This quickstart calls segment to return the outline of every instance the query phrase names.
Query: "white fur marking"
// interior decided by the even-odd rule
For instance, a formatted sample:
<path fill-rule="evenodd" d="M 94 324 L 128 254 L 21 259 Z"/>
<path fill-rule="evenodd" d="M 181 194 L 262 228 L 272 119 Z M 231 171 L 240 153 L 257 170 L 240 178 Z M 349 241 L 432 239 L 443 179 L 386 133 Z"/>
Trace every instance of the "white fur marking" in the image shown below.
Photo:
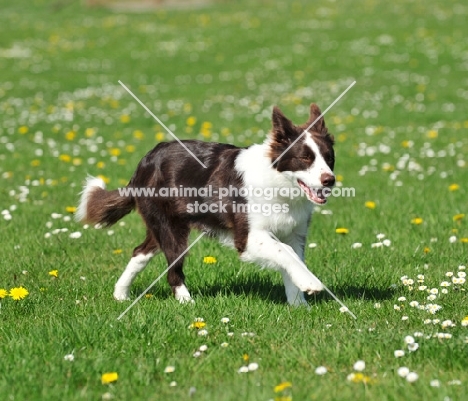
<path fill-rule="evenodd" d="M 189 292 L 187 288 L 184 284 L 181 285 L 175 288 L 174 295 L 175 293 L 175 299 L 179 301 L 181 304 L 184 303 L 194 303 L 193 299 L 191 297 Z"/>
<path fill-rule="evenodd" d="M 86 180 L 86 183 L 81 194 L 80 201 L 77 210 L 75 214 L 75 220 L 79 222 L 80 221 L 85 221 L 87 218 L 87 207 L 90 194 L 95 188 L 105 189 L 106 185 L 104 181 L 100 178 L 88 176 Z"/>
<path fill-rule="evenodd" d="M 120 277 L 115 285 L 114 294 L 113 294 L 115 299 L 121 301 L 129 300 L 130 287 L 132 283 L 138 274 L 143 270 L 154 255 L 152 252 L 147 254 L 140 254 L 136 256 L 131 258 L 123 273 Z"/>

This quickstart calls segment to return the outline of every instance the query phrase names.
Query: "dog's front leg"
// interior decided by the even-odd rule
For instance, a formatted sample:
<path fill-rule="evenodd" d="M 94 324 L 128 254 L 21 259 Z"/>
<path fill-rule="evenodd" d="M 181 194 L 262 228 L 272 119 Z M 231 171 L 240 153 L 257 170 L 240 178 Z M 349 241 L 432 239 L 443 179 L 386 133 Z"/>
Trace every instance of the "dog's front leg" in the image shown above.
<path fill-rule="evenodd" d="M 241 254 L 241 259 L 246 261 L 258 263 L 263 266 L 278 270 L 282 273 L 288 299 L 288 302 L 292 304 L 302 304 L 306 301 L 300 295 L 299 298 L 297 288 L 302 292 L 306 292 L 310 294 L 323 290 L 323 285 L 307 268 L 295 251 L 291 246 L 278 241 L 270 236 L 269 232 L 263 231 L 252 231 L 249 235 L 245 251 Z"/>

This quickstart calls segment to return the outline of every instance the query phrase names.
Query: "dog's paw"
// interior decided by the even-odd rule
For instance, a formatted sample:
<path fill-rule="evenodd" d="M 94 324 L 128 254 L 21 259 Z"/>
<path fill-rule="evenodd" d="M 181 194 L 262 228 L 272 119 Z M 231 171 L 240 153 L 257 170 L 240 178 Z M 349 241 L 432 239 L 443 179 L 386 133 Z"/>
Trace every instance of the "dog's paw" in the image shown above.
<path fill-rule="evenodd" d="M 324 289 L 323 284 L 308 271 L 305 270 L 300 272 L 295 272 L 293 276 L 291 277 L 293 282 L 301 291 L 306 293 L 310 295 L 321 291 Z"/>
<path fill-rule="evenodd" d="M 194 303 L 193 299 L 192 299 L 188 290 L 185 285 L 181 285 L 173 288 L 175 298 L 182 304 L 189 303 Z"/>
<path fill-rule="evenodd" d="M 116 287 L 114 290 L 113 296 L 115 300 L 120 301 L 126 301 L 130 300 L 129 291 L 128 287 Z"/>

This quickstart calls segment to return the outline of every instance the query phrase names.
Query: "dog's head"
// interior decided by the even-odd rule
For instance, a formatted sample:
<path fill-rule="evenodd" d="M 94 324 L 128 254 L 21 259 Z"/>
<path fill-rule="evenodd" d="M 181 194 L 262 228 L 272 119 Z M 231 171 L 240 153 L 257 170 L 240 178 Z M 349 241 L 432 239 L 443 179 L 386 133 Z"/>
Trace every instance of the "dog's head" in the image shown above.
<path fill-rule="evenodd" d="M 309 200 L 316 204 L 323 204 L 327 202 L 326 194 L 335 183 L 335 176 L 333 172 L 335 159 L 333 146 L 334 138 L 329 134 L 319 108 L 316 104 L 311 104 L 309 120 L 305 124 L 298 126 L 294 125 L 290 120 L 286 118 L 279 108 L 274 107 L 272 117 L 273 129 L 271 135 L 269 155 L 271 159 L 273 168 L 295 181 L 304 192 Z M 324 191 L 327 187 L 328 191 Z"/>

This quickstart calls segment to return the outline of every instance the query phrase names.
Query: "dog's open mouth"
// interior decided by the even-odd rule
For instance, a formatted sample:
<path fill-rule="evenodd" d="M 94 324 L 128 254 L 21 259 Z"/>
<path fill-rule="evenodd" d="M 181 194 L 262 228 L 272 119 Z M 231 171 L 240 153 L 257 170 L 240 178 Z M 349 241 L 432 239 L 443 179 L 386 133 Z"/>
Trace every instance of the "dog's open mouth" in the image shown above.
<path fill-rule="evenodd" d="M 326 203 L 327 199 L 322 189 L 314 189 L 309 187 L 302 181 L 298 179 L 297 181 L 300 187 L 304 192 L 309 200 L 310 201 L 317 204 L 322 205 Z"/>

